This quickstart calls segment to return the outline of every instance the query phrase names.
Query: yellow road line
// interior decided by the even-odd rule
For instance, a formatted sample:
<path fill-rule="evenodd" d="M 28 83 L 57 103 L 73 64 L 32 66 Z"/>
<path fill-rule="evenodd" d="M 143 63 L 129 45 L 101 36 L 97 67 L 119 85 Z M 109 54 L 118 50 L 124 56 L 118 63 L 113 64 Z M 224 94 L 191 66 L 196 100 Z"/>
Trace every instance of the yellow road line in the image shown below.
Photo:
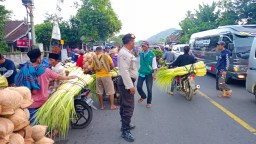
<path fill-rule="evenodd" d="M 228 110 L 224 107 L 213 100 L 208 96 L 202 92 L 198 90 L 197 92 L 202 96 L 205 98 L 214 105 L 228 115 L 228 116 L 234 120 L 246 129 L 255 135 L 256 135 L 256 129 L 251 126 L 240 118 Z"/>

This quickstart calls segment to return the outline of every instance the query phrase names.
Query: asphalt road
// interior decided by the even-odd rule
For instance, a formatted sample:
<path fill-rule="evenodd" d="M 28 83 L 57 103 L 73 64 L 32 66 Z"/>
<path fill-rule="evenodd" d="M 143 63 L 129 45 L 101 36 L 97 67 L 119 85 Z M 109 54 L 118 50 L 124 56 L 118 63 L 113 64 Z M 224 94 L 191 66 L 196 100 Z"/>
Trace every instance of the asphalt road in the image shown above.
<path fill-rule="evenodd" d="M 187 101 L 182 93 L 176 92 L 175 91 L 174 96 L 169 96 L 164 92 L 160 91 L 155 85 L 153 91 L 153 106 L 150 110 L 146 108 L 146 103 L 138 104 L 136 101 L 135 108 L 135 112 L 132 121 L 137 127 L 132 132 L 136 138 L 135 144 L 218 144 L 256 144 L 256 138 L 255 132 L 256 124 L 256 104 L 254 96 L 248 93 L 245 89 L 245 84 L 240 82 L 235 82 L 229 86 L 233 89 L 233 94 L 231 98 L 220 98 L 216 96 L 220 93 L 215 91 L 215 78 L 211 75 L 207 75 L 204 77 L 198 77 L 196 81 L 201 85 L 201 89 L 191 101 Z M 65 144 L 123 144 L 127 143 L 120 136 L 120 118 L 118 110 L 112 112 L 107 106 L 105 110 L 94 110 L 94 115 L 92 123 L 87 128 L 79 130 L 75 130 L 71 129 L 66 140 L 56 139 L 57 143 Z M 137 93 L 134 99 L 138 100 L 139 98 Z M 108 101 L 104 101 L 106 105 L 109 106 Z"/>

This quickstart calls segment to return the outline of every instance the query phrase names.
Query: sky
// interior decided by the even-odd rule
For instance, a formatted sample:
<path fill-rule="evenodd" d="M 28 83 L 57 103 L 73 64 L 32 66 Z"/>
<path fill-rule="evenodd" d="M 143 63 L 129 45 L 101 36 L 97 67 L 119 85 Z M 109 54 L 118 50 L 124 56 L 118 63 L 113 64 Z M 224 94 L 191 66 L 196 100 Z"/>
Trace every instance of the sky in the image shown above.
<path fill-rule="evenodd" d="M 160 32 L 170 28 L 175 28 L 180 29 L 179 22 L 185 18 L 185 13 L 189 10 L 193 11 L 198 8 L 199 4 L 207 4 L 212 3 L 213 0 L 110 0 L 112 5 L 113 9 L 122 23 L 122 30 L 117 34 L 122 34 L 131 33 L 135 34 L 137 40 L 145 40 L 150 37 Z M 46 13 L 55 14 L 56 8 L 57 0 L 34 0 L 35 9 L 34 10 L 35 24 L 39 24 L 43 22 Z M 9 10 L 13 11 L 12 20 L 23 20 L 26 16 L 26 12 L 25 8 L 22 4 L 21 0 L 7 0 L 4 2 L 0 2 L 2 4 Z M 67 21 L 71 15 L 76 15 L 76 10 L 73 6 L 73 2 L 77 0 L 64 0 L 61 16 Z"/>

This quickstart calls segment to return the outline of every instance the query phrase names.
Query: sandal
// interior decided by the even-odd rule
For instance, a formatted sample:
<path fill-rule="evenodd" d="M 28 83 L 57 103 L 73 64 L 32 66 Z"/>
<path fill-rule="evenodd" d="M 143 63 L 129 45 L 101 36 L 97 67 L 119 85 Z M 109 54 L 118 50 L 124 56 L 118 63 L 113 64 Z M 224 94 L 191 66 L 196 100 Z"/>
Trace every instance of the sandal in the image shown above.
<path fill-rule="evenodd" d="M 120 107 L 116 106 L 113 106 L 109 109 L 114 110 L 116 110 Z"/>
<path fill-rule="evenodd" d="M 152 104 L 147 104 L 146 106 L 147 108 L 151 108 L 152 106 Z"/>
<path fill-rule="evenodd" d="M 138 103 L 142 103 L 145 99 L 141 98 L 138 100 Z"/>

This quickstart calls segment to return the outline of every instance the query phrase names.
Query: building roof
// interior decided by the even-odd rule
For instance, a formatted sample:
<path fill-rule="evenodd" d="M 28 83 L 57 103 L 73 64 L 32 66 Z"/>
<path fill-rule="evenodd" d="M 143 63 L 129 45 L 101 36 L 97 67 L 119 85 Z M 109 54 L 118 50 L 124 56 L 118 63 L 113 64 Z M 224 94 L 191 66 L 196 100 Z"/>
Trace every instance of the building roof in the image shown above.
<path fill-rule="evenodd" d="M 169 36 L 170 42 L 176 42 L 182 35 L 180 31 L 177 31 L 173 33 Z"/>
<path fill-rule="evenodd" d="M 12 43 L 21 38 L 25 36 L 26 36 L 29 31 L 28 25 L 27 25 L 22 21 L 7 21 L 5 27 L 5 39 L 7 43 Z"/>

